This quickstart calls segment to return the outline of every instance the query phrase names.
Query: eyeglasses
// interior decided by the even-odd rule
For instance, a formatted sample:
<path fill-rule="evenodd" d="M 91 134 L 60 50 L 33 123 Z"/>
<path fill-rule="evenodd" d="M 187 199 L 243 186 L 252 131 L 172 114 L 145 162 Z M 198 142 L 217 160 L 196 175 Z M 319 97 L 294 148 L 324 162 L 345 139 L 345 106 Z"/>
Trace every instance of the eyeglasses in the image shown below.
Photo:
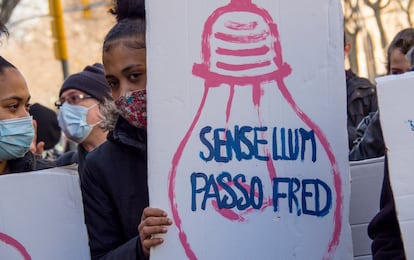
<path fill-rule="evenodd" d="M 78 105 L 82 100 L 90 98 L 94 98 L 92 96 L 81 94 L 72 94 L 65 98 L 61 98 L 55 102 L 55 105 L 58 109 L 66 102 L 71 105 Z"/>

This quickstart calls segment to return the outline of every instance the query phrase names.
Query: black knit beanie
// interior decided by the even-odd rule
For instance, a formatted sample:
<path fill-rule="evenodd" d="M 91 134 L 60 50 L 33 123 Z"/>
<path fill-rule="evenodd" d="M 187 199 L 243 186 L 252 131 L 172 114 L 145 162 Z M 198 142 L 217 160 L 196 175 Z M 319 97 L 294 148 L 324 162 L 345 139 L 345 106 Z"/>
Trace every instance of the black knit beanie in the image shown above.
<path fill-rule="evenodd" d="M 85 66 L 84 70 L 78 73 L 70 75 L 64 82 L 61 88 L 59 94 L 59 98 L 63 92 L 69 89 L 76 89 L 84 92 L 90 95 L 102 103 L 105 98 L 111 99 L 111 90 L 105 78 L 105 75 L 103 65 L 98 63 L 96 63 L 91 66 Z"/>
<path fill-rule="evenodd" d="M 44 149 L 47 150 L 51 149 L 59 142 L 61 135 L 61 130 L 58 124 L 57 118 L 57 114 L 52 110 L 38 103 L 32 104 L 29 109 L 29 112 L 37 122 L 37 143 L 41 141 L 45 143 Z"/>

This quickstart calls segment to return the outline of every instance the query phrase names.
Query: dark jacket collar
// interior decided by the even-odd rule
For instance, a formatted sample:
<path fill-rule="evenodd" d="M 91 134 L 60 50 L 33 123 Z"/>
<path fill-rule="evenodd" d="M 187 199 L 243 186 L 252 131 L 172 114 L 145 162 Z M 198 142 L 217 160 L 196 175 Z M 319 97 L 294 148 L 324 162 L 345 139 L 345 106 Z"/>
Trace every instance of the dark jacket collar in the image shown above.
<path fill-rule="evenodd" d="M 27 152 L 24 156 L 24 157 L 11 160 L 8 161 L 7 165 L 9 169 L 9 172 L 12 173 L 25 172 L 35 170 L 36 162 L 34 157 L 35 157 L 31 152 Z"/>
<path fill-rule="evenodd" d="M 46 169 L 51 168 L 56 166 L 56 164 L 52 161 L 39 158 L 35 155 L 29 151 L 24 156 L 24 157 L 11 160 L 9 160 L 7 166 L 9 170 L 9 173 L 13 173 L 26 172 L 30 171 Z"/>
<path fill-rule="evenodd" d="M 120 115 L 115 126 L 115 129 L 108 134 L 108 140 L 128 146 L 137 149 L 141 151 L 146 152 L 147 146 L 147 132 L 145 128 L 137 128 L 128 123 L 129 122 L 122 117 Z"/>

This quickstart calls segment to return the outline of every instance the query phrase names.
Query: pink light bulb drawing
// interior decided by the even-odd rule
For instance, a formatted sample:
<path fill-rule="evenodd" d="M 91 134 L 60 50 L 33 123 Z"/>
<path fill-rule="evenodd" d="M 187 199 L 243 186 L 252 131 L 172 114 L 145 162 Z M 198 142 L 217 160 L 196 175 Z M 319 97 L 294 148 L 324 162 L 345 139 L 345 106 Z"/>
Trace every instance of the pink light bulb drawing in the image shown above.
<path fill-rule="evenodd" d="M 176 195 L 177 187 L 176 179 L 180 173 L 179 168 L 184 152 L 205 108 L 207 97 L 212 89 L 226 87 L 230 88 L 225 111 L 225 131 L 230 128 L 229 122 L 231 117 L 235 94 L 239 88 L 251 88 L 251 98 L 260 127 L 264 127 L 261 103 L 266 83 L 273 82 L 289 106 L 305 125 L 313 130 L 329 162 L 329 166 L 333 181 L 333 189 L 335 196 L 333 207 L 333 224 L 332 233 L 327 245 L 324 259 L 331 259 L 339 243 L 342 225 L 343 201 L 342 181 L 337 162 L 329 142 L 320 127 L 309 118 L 297 105 L 283 80 L 290 75 L 292 71 L 290 65 L 283 61 L 281 44 L 277 27 L 268 11 L 255 5 L 251 0 L 231 0 L 229 4 L 218 8 L 209 16 L 205 23 L 202 38 L 202 63 L 193 65 L 193 75 L 204 79 L 204 91 L 199 107 L 189 128 L 174 154 L 168 180 L 168 194 L 174 223 L 178 230 L 180 243 L 189 259 L 198 259 L 197 254 L 193 248 L 185 230 Z M 242 211 L 226 208 L 220 208 L 216 200 L 212 200 L 211 205 L 221 216 L 232 222 L 242 223 L 247 221 L 248 215 L 256 211 L 262 212 L 275 204 L 271 196 L 264 196 L 260 209 L 249 208 Z M 271 183 L 278 176 L 277 167 L 274 160 L 266 160 L 267 180 Z M 243 182 L 241 186 L 246 190 L 251 190 L 255 198 L 259 197 L 257 190 L 249 184 Z M 262 153 L 271 157 L 271 148 L 264 144 Z M 233 180 L 228 181 L 227 185 L 232 186 L 236 185 Z M 258 138 L 265 139 L 266 135 L 261 132 Z"/>
<path fill-rule="evenodd" d="M 0 242 L 2 242 L 8 245 L 18 251 L 18 253 L 22 256 L 24 260 L 30 260 L 32 259 L 30 255 L 27 251 L 25 247 L 18 241 L 12 237 L 4 233 L 0 232 Z"/>

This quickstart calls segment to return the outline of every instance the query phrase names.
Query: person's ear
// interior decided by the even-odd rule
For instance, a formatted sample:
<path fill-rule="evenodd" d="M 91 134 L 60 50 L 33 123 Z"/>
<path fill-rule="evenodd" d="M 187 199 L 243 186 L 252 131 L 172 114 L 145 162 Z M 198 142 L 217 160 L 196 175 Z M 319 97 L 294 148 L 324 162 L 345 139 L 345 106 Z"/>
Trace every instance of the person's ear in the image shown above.
<path fill-rule="evenodd" d="M 346 57 L 350 52 L 351 50 L 351 44 L 350 43 L 346 43 L 344 47 L 344 53 Z"/>

